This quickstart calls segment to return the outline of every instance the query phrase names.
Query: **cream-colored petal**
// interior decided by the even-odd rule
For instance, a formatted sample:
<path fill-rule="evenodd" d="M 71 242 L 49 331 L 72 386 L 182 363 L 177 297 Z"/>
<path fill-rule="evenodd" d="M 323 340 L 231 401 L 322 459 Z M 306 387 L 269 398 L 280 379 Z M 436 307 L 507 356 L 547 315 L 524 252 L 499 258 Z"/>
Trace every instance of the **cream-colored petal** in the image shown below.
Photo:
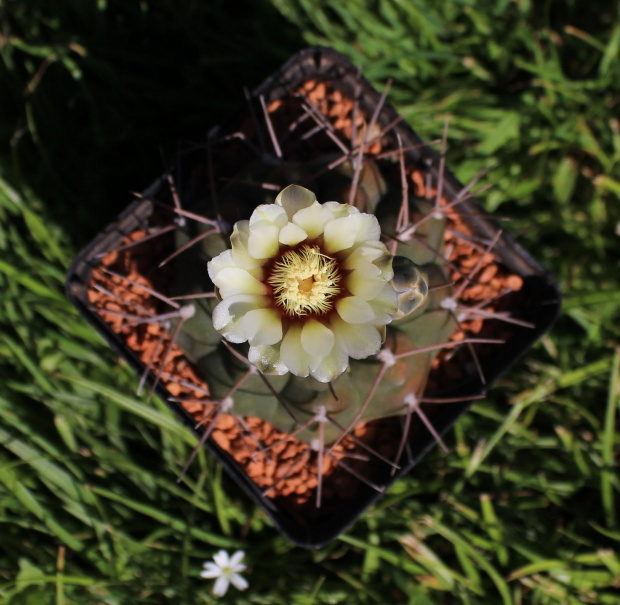
<path fill-rule="evenodd" d="M 389 281 L 394 277 L 394 272 L 392 267 L 393 257 L 382 242 L 378 241 L 365 242 L 355 247 L 343 261 L 343 268 L 347 270 L 354 270 L 369 262 L 376 266 L 385 281 Z"/>
<path fill-rule="evenodd" d="M 331 210 L 318 202 L 314 202 L 312 205 L 298 211 L 292 218 L 292 222 L 302 228 L 308 235 L 309 240 L 315 238 L 322 233 L 326 224 L 333 219 L 333 214 Z"/>
<path fill-rule="evenodd" d="M 337 339 L 341 339 L 347 352 L 348 356 L 354 359 L 363 359 L 375 354 L 380 350 L 381 344 L 381 335 L 378 329 L 372 324 L 358 324 L 354 325 L 343 321 L 340 317 L 336 316 L 331 318 L 330 323 L 331 327 L 335 334 Z"/>
<path fill-rule="evenodd" d="M 333 211 L 334 218 L 340 218 L 348 216 L 352 214 L 357 214 L 360 212 L 359 209 L 352 205 L 335 202 L 325 202 L 323 205 Z"/>
<path fill-rule="evenodd" d="M 249 269 L 246 271 L 256 279 L 261 282 L 264 280 L 265 274 L 265 269 L 261 266 L 251 269 Z"/>
<path fill-rule="evenodd" d="M 315 194 L 309 190 L 297 185 L 290 185 L 280 192 L 276 198 L 275 203 L 283 207 L 287 214 L 290 220 L 300 210 L 312 205 L 316 200 Z"/>
<path fill-rule="evenodd" d="M 350 216 L 355 233 L 355 242 L 359 243 L 363 242 L 367 242 L 380 239 L 380 226 L 376 216 L 364 213 L 361 213 Z"/>
<path fill-rule="evenodd" d="M 220 294 L 223 299 L 240 294 L 255 294 L 260 295 L 265 294 L 269 291 L 264 284 L 256 279 L 245 270 L 238 267 L 228 267 L 223 269 L 218 273 L 214 282 L 216 286 L 220 289 Z"/>
<path fill-rule="evenodd" d="M 382 278 L 380 270 L 374 264 L 368 263 L 361 263 L 354 271 L 349 274 L 346 281 L 346 285 L 350 293 L 365 300 L 369 300 L 375 298 L 385 285 L 387 281 Z"/>
<path fill-rule="evenodd" d="M 380 258 L 387 250 L 382 242 L 373 241 L 354 248 L 343 261 L 343 268 L 347 270 L 354 270 L 360 263 L 367 262 L 372 262 L 376 259 Z"/>
<path fill-rule="evenodd" d="M 282 339 L 282 324 L 280 314 L 274 309 L 266 308 L 268 309 L 256 309 L 248 312 L 243 319 L 243 329 L 248 341 L 251 346 L 264 345 L 274 345 Z"/>
<path fill-rule="evenodd" d="M 263 280 L 265 273 L 265 269 L 260 265 L 250 268 L 246 265 L 256 262 L 254 258 L 250 263 L 243 265 L 236 262 L 233 253 L 230 249 L 212 258 L 211 260 L 207 262 L 207 271 L 214 284 L 219 280 L 218 275 L 222 270 L 232 268 L 238 268 L 243 270 L 259 281 Z M 250 259 L 249 254 L 247 259 Z M 259 261 L 262 263 L 265 261 Z"/>
<path fill-rule="evenodd" d="M 336 304 L 336 309 L 341 318 L 348 323 L 357 324 L 374 321 L 375 317 L 375 313 L 368 302 L 356 296 L 350 296 L 338 300 Z"/>
<path fill-rule="evenodd" d="M 245 342 L 247 339 L 243 327 L 243 319 L 247 313 L 255 309 L 267 307 L 270 304 L 268 298 L 264 296 L 250 295 L 237 295 L 225 299 L 216 306 L 213 312 L 212 318 L 214 328 L 224 336 L 229 341 L 235 343 Z"/>
<path fill-rule="evenodd" d="M 334 346 L 329 354 L 321 358 L 318 364 L 313 364 L 311 371 L 311 376 L 323 383 L 331 382 L 340 376 L 346 370 L 349 365 L 349 359 L 343 342 L 336 338 Z"/>
<path fill-rule="evenodd" d="M 214 283 L 217 278 L 217 275 L 222 269 L 235 267 L 237 266 L 232 256 L 232 252 L 229 248 L 207 262 L 207 268 L 209 276 Z"/>
<path fill-rule="evenodd" d="M 388 281 L 393 280 L 394 274 L 392 263 L 394 258 L 385 248 L 385 252 L 379 257 L 373 260 L 373 264 L 378 267 L 381 273 L 382 278 Z"/>
<path fill-rule="evenodd" d="M 307 234 L 302 228 L 297 225 L 293 223 L 289 223 L 282 228 L 279 234 L 279 242 L 284 245 L 293 246 L 301 242 L 307 238 Z"/>
<path fill-rule="evenodd" d="M 250 232 L 249 225 L 249 221 L 239 221 L 235 223 L 231 236 L 232 258 L 237 265 L 247 270 L 254 269 L 263 265 L 264 261 L 251 256 L 248 251 L 248 243 Z"/>
<path fill-rule="evenodd" d="M 315 319 L 309 319 L 304 325 L 301 334 L 301 343 L 305 351 L 312 357 L 328 355 L 332 350 L 334 343 L 334 334 L 330 329 L 320 322 Z"/>
<path fill-rule="evenodd" d="M 278 236 L 281 228 L 267 221 L 259 221 L 252 225 L 251 224 L 248 242 L 248 252 L 253 258 L 260 259 L 265 259 L 273 257 L 278 252 L 279 246 Z"/>
<path fill-rule="evenodd" d="M 328 254 L 341 251 L 351 247 L 355 242 L 355 227 L 351 216 L 347 216 L 329 222 L 325 225 L 324 232 L 324 238 L 325 250 Z"/>
<path fill-rule="evenodd" d="M 291 325 L 285 334 L 280 347 L 280 354 L 282 363 L 289 369 L 289 371 L 297 376 L 304 377 L 308 376 L 310 372 L 310 364 L 312 359 L 304 350 L 301 343 L 301 336 L 302 328 L 298 325 Z"/>
<path fill-rule="evenodd" d="M 281 228 L 285 226 L 289 221 L 287 213 L 281 206 L 274 204 L 264 204 L 257 207 L 252 214 L 249 221 L 250 226 L 253 226 L 256 222 L 264 221 L 271 223 Z"/>
<path fill-rule="evenodd" d="M 285 364 L 281 361 L 280 352 L 280 344 L 268 345 L 250 346 L 248 353 L 248 359 L 261 373 L 269 375 L 284 375 L 289 371 Z"/>
<path fill-rule="evenodd" d="M 378 294 L 374 299 L 369 301 L 374 313 L 376 316 L 375 325 L 383 325 L 391 322 L 398 309 L 398 299 L 397 294 L 392 285 L 388 283 Z"/>

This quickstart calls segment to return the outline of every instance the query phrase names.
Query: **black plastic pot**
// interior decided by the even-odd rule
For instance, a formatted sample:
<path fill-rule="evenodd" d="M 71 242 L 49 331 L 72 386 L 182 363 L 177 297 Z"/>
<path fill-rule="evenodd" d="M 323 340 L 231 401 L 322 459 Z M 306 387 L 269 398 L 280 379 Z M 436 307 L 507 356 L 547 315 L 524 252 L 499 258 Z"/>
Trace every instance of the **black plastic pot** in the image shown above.
<path fill-rule="evenodd" d="M 487 389 L 549 329 L 560 309 L 560 294 L 553 280 L 529 254 L 504 233 L 494 248 L 495 260 L 523 279 L 523 287 L 515 301 L 519 306 L 516 316 L 535 327 L 514 326 L 508 342 L 482 361 L 487 385 L 483 385 L 475 372 L 463 379 L 427 395 L 448 398 L 466 398 L 477 395 Z M 165 176 L 158 180 L 122 213 L 115 222 L 98 235 L 75 259 L 68 272 L 67 292 L 70 299 L 84 317 L 139 374 L 144 373 L 144 364 L 91 306 L 88 299 L 88 288 L 93 269 L 99 265 L 105 253 L 118 247 L 126 236 L 138 229 L 148 228 L 155 209 L 164 200 L 169 203 L 169 185 Z M 227 122 L 210 133 L 211 138 L 234 132 L 238 125 L 250 119 L 250 113 L 261 111 L 260 96 L 268 104 L 299 88 L 306 81 L 327 81 L 350 97 L 358 93 L 360 108 L 371 115 L 381 96 L 359 73 L 346 57 L 328 48 L 310 48 L 296 55 L 252 93 L 250 103 Z M 247 494 L 264 509 L 275 525 L 289 540 L 302 547 L 319 547 L 329 542 L 355 522 L 365 509 L 383 494 L 360 482 L 356 495 L 344 506 L 327 506 L 310 519 L 299 516 L 265 496 L 234 459 L 210 439 L 206 445 Z M 201 145 L 179 155 L 175 171 L 175 180 L 183 202 L 211 195 L 208 176 L 211 148 Z M 424 427 L 414 425 L 400 463 L 401 469 L 393 476 L 388 466 L 373 481 L 386 488 L 415 465 L 436 442 Z M 458 212 L 471 231 L 484 240 L 491 240 L 500 228 L 473 199 L 458 205 Z M 473 401 L 435 405 L 430 413 L 438 434 L 444 435 Z M 407 160 L 431 167 L 430 172 L 436 172 L 437 156 L 425 146 L 406 151 Z M 179 405 L 169 401 L 170 394 L 160 382 L 155 391 L 185 425 L 194 430 L 195 420 Z M 406 148 L 423 142 L 403 121 L 395 127 Z M 248 215 L 248 209 L 234 207 L 224 198 L 222 210 L 225 219 L 232 221 Z M 447 198 L 453 198 L 463 187 L 447 170 L 443 180 Z M 386 103 L 379 114 L 378 124 L 383 127 L 399 118 L 394 109 Z M 236 147 L 235 161 L 244 162 L 243 153 Z M 154 377 L 149 378 L 152 386 Z"/>

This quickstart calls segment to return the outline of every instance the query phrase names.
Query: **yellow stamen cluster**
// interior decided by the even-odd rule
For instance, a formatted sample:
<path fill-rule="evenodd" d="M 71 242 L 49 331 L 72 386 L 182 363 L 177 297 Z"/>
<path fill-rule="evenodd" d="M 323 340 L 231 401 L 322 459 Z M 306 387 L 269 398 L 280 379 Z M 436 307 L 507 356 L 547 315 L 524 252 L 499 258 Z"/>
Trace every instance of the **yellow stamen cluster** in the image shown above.
<path fill-rule="evenodd" d="M 334 297 L 339 294 L 340 290 L 339 284 L 341 277 L 336 259 L 322 254 L 318 246 L 305 245 L 298 249 L 285 252 L 275 264 L 267 281 L 272 287 L 276 304 L 282 308 L 290 316 L 306 316 L 310 314 L 323 315 L 332 309 Z"/>

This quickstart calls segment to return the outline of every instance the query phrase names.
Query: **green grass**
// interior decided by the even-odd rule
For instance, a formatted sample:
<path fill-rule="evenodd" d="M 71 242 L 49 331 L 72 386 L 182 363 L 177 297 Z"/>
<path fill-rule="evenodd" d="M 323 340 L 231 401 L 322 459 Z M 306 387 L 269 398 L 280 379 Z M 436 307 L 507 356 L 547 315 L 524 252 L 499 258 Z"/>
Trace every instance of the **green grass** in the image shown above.
<path fill-rule="evenodd" d="M 244 10 L 231 11 L 229 2 L 71 0 L 64 2 L 1 0 L 0 13 L 0 602 L 10 605 L 88 603 L 210 603 L 210 582 L 199 578 L 200 565 L 219 549 L 245 549 L 250 586 L 246 593 L 229 592 L 224 601 L 232 603 L 336 604 L 387 602 L 409 604 L 620 604 L 620 547 L 617 413 L 620 395 L 620 17 L 612 3 L 457 0 L 300 0 L 244 1 Z M 305 551 L 288 544 L 209 457 L 201 454 L 180 485 L 175 482 L 194 442 L 160 402 L 135 398 L 136 379 L 70 306 L 63 294 L 64 273 L 75 252 L 158 174 L 180 140 L 198 140 L 243 99 L 242 86 L 253 87 L 295 51 L 310 44 L 328 44 L 350 56 L 378 88 L 393 78 L 390 100 L 425 139 L 440 136 L 444 121 L 450 119 L 448 163 L 462 181 L 487 166 L 493 187 L 482 200 L 488 209 L 513 219 L 505 227 L 557 277 L 566 297 L 563 314 L 553 330 L 457 426 L 448 439 L 452 453 L 433 452 L 341 538 L 322 550 Z"/>

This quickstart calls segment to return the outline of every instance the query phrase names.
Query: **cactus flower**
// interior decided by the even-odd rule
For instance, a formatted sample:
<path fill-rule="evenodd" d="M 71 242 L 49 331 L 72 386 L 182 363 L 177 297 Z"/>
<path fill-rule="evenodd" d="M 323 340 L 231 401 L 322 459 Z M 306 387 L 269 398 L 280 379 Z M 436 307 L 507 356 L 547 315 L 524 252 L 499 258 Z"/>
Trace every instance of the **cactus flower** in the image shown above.
<path fill-rule="evenodd" d="M 391 322 L 398 308 L 397 294 L 392 284 L 392 256 L 380 239 L 380 226 L 375 216 L 363 213 L 353 206 L 334 202 L 319 203 L 312 192 L 302 187 L 291 185 L 278 194 L 274 204 L 258 205 L 249 219 L 235 223 L 230 248 L 208 262 L 208 270 L 220 300 L 213 312 L 213 326 L 230 343 L 249 343 L 248 359 L 263 373 L 283 375 L 288 372 L 301 377 L 311 376 L 322 382 L 332 381 L 348 368 L 349 358 L 362 359 L 379 352 L 386 324 Z"/>

